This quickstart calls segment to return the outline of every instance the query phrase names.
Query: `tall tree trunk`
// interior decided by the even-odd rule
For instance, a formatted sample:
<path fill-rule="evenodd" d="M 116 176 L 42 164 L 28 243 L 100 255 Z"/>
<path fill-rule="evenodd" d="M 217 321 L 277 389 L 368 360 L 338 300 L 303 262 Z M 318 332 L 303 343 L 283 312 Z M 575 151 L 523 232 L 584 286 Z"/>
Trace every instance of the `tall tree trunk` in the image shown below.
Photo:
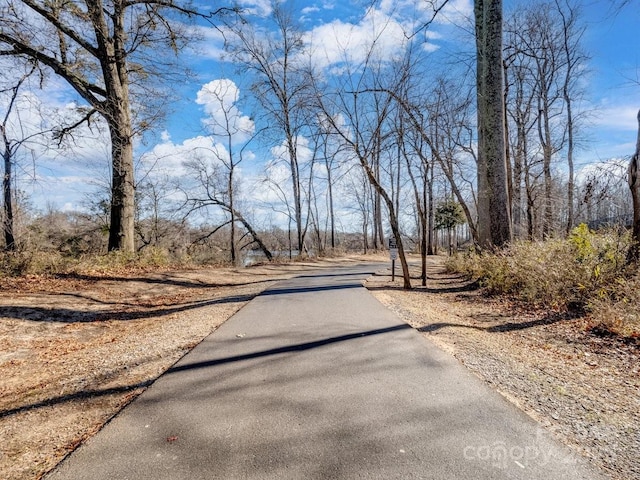
<path fill-rule="evenodd" d="M 115 120 L 108 119 L 112 146 L 112 180 L 111 211 L 108 250 L 121 250 L 125 252 L 135 252 L 134 228 L 135 212 L 135 192 L 134 181 L 133 148 L 131 136 L 131 125 L 128 118 L 128 109 L 113 116 Z M 122 119 L 119 123 L 117 119 Z"/>
<path fill-rule="evenodd" d="M 401 153 L 405 159 L 407 167 L 407 172 L 410 178 L 413 188 L 418 218 L 418 227 L 420 234 L 421 276 L 422 286 L 426 286 L 426 281 L 427 229 L 427 205 L 426 190 L 428 170 L 428 166 L 424 166 L 422 178 L 422 196 L 415 177 L 412 170 L 409 156 L 405 150 L 401 147 L 399 154 Z M 396 204 L 396 207 L 399 211 L 399 204 Z M 424 165 L 428 165 L 425 161 Z"/>
<path fill-rule="evenodd" d="M 334 209 L 333 190 L 331 170 L 328 160 L 326 166 L 327 170 L 328 192 L 329 221 L 330 219 L 330 236 L 331 248 L 334 249 L 336 248 L 335 233 L 335 214 Z"/>
<path fill-rule="evenodd" d="M 14 231 L 14 223 L 13 196 L 12 186 L 13 180 L 13 158 L 17 149 L 22 142 L 14 143 L 10 138 L 6 129 L 9 122 L 9 118 L 18 97 L 18 93 L 23 83 L 36 69 L 35 63 L 30 72 L 24 75 L 11 90 L 13 91 L 9 102 L 6 106 L 5 116 L 0 122 L 0 134 L 4 148 L 3 153 L 4 168 L 3 183 L 3 228 L 6 251 L 14 251 L 16 247 Z"/>
<path fill-rule="evenodd" d="M 633 206 L 633 218 L 632 243 L 627 256 L 627 263 L 637 263 L 640 259 L 640 171 L 640 110 L 637 117 L 639 126 L 636 150 L 630 162 L 628 173 L 628 181 L 632 196 Z"/>
<path fill-rule="evenodd" d="M 428 182 L 427 186 L 428 202 L 427 210 L 428 220 L 428 228 L 427 251 L 428 255 L 433 255 L 437 252 L 434 243 L 435 208 L 433 194 L 434 172 L 434 168 L 431 168 Z"/>
<path fill-rule="evenodd" d="M 525 173 L 525 186 L 527 203 L 527 207 L 526 211 L 527 215 L 527 237 L 529 241 L 533 241 L 535 238 L 535 201 L 534 196 L 533 187 L 531 183 L 530 175 L 528 169 Z"/>
<path fill-rule="evenodd" d="M 523 166 L 525 162 L 525 150 L 526 134 L 524 125 L 519 121 L 517 127 L 517 138 L 514 156 L 513 181 L 513 200 L 512 205 L 514 233 L 518 239 L 521 235 L 522 225 L 522 194 Z"/>
<path fill-rule="evenodd" d="M 509 208 L 511 213 L 511 220 L 513 223 L 513 208 L 514 186 L 514 170 L 511 159 L 511 152 L 509 146 L 509 140 L 510 136 L 509 131 L 509 125 L 507 113 L 507 102 L 509 94 L 509 82 L 507 72 L 508 68 L 503 59 L 503 79 L 504 83 L 503 94 L 503 113 L 504 117 L 503 122 L 504 127 L 505 149 L 505 157 L 507 180 L 507 191 L 509 204 Z"/>
<path fill-rule="evenodd" d="M 288 151 L 290 158 L 290 169 L 292 177 L 292 189 L 294 204 L 294 212 L 296 228 L 296 236 L 298 255 L 302 254 L 304 238 L 302 222 L 302 212 L 301 193 L 299 167 L 297 157 L 297 153 L 296 140 L 290 130 L 290 126 L 286 126 Z"/>
<path fill-rule="evenodd" d="M 382 218 L 382 200 L 381 195 L 379 191 L 374 189 L 375 201 L 375 216 L 374 220 L 376 227 L 377 236 L 374 241 L 374 243 L 376 250 L 380 250 L 385 248 L 385 239 L 383 223 Z M 375 180 L 379 181 L 379 169 L 378 174 Z"/>
<path fill-rule="evenodd" d="M 101 1 L 87 2 L 88 13 L 91 18 L 98 46 L 99 59 L 105 84 L 107 102 L 104 108 L 104 115 L 110 130 L 112 163 L 112 190 L 110 227 L 108 249 L 135 252 L 134 224 L 135 220 L 135 188 L 132 139 L 133 131 L 130 109 L 129 86 L 126 45 L 125 10 L 120 2 L 111 18 L 113 25 L 113 36 L 111 36 L 105 17 L 105 12 Z"/>
<path fill-rule="evenodd" d="M 10 143 L 5 136 L 4 163 L 3 189 L 4 211 L 4 225 L 3 225 L 5 244 L 5 250 L 10 251 L 15 250 L 14 221 L 12 200 L 13 198 L 11 185 L 12 179 L 12 152 Z M 3 137 L 4 135 L 4 127 L 3 129 Z"/>
<path fill-rule="evenodd" d="M 566 57 L 567 63 L 563 88 L 563 95 L 566 106 L 567 130 L 567 159 L 569 174 L 567 189 L 568 212 L 567 217 L 566 232 L 567 236 L 571 231 L 574 225 L 574 196 L 575 192 L 574 171 L 574 121 L 572 108 L 571 83 L 573 75 L 574 58 L 572 57 L 569 39 L 569 34 L 567 21 L 561 9 L 559 9 L 564 25 L 563 31 L 564 35 L 564 52 Z"/>
<path fill-rule="evenodd" d="M 552 193 L 552 185 L 551 164 L 552 156 L 551 133 L 550 121 L 548 114 L 548 105 L 545 103 L 540 109 L 541 114 L 538 123 L 539 127 L 539 135 L 542 146 L 543 158 L 544 195 L 543 232 L 543 239 L 548 238 L 552 232 L 553 216 Z"/>
<path fill-rule="evenodd" d="M 573 157 L 574 149 L 574 131 L 570 97 L 566 95 L 567 115 L 568 140 L 567 155 L 567 159 L 569 174 L 567 189 L 567 193 L 568 211 L 567 218 L 566 233 L 569 234 L 574 226 L 574 212 L 575 178 Z"/>
<path fill-rule="evenodd" d="M 230 236 L 229 240 L 230 244 L 230 254 L 231 264 L 235 266 L 237 261 L 237 257 L 235 236 L 235 207 L 234 203 L 235 197 L 234 192 L 233 181 L 234 169 L 233 158 L 230 159 L 228 178 L 228 189 L 230 213 L 231 218 L 230 225 Z M 231 146 L 231 141 L 229 141 L 228 151 L 232 153 Z"/>
<path fill-rule="evenodd" d="M 478 237 L 481 248 L 501 247 L 511 241 L 512 235 L 511 218 L 508 197 L 504 114 L 502 43 L 502 0 L 476 0 L 474 9 L 476 25 L 478 129 Z"/>
<path fill-rule="evenodd" d="M 429 169 L 426 165 L 423 172 L 422 201 L 423 210 L 421 220 L 421 285 L 426 286 L 427 275 L 426 271 L 427 265 L 426 258 L 428 254 L 428 250 L 431 246 L 428 239 L 429 233 L 428 203 L 427 190 Z"/>
<path fill-rule="evenodd" d="M 366 158 L 359 156 L 359 160 L 371 184 L 379 196 L 385 203 L 387 207 L 389 215 L 389 220 L 393 235 L 396 239 L 398 254 L 401 263 L 403 274 L 403 288 L 407 290 L 411 289 L 410 275 L 401 234 L 393 200 L 387 193 L 379 182 L 371 168 Z"/>

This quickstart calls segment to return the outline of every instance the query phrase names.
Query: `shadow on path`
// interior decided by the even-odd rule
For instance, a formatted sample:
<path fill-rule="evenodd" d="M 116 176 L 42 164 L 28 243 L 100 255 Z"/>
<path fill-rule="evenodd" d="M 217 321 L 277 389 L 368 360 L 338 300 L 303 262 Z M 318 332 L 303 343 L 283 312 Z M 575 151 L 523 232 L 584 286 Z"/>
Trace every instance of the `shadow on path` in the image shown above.
<path fill-rule="evenodd" d="M 473 325 L 444 322 L 435 323 L 417 328 L 418 332 L 434 332 L 447 327 L 452 327 L 465 328 L 483 331 L 490 333 L 507 333 L 507 332 L 523 330 L 539 326 L 550 325 L 573 318 L 573 316 L 568 314 L 551 314 L 543 318 L 521 322 L 505 323 L 488 327 Z"/>
<path fill-rule="evenodd" d="M 211 300 L 197 301 L 166 308 L 158 308 L 135 311 L 109 310 L 98 312 L 65 308 L 55 308 L 23 306 L 0 306 L 0 317 L 23 319 L 34 321 L 65 323 L 103 322 L 111 320 L 120 321 L 128 321 L 154 317 L 161 317 L 219 304 L 247 302 L 254 298 L 256 294 L 229 296 Z"/>
<path fill-rule="evenodd" d="M 287 346 L 241 355 L 190 364 L 175 366 L 167 370 L 164 374 L 177 373 L 182 371 L 198 369 L 247 360 L 292 352 L 301 352 L 331 344 L 370 336 L 383 334 L 413 328 L 406 324 L 400 324 L 391 327 L 380 329 L 357 332 L 356 333 L 327 338 L 316 341 Z M 128 392 L 141 388 L 145 388 L 151 385 L 156 378 L 129 385 L 119 387 L 100 389 L 84 390 L 52 398 L 42 400 L 31 404 L 0 411 L 0 418 L 45 407 L 81 399 L 88 399 Z"/>
<path fill-rule="evenodd" d="M 320 340 L 276 348 L 263 351 L 245 354 L 236 356 L 177 366 L 169 369 L 166 373 L 176 373 L 181 371 L 204 368 L 235 362 L 292 352 L 300 352 L 320 347 L 331 344 L 360 338 L 370 336 L 383 334 L 406 329 L 411 329 L 411 326 L 403 323 L 392 327 L 359 332 Z"/>
<path fill-rule="evenodd" d="M 327 285 L 304 287 L 280 288 L 269 289 L 262 292 L 259 296 L 266 296 L 301 293 L 306 293 L 326 291 L 346 289 L 359 288 L 364 286 L 360 283 L 349 283 L 347 284 Z"/>

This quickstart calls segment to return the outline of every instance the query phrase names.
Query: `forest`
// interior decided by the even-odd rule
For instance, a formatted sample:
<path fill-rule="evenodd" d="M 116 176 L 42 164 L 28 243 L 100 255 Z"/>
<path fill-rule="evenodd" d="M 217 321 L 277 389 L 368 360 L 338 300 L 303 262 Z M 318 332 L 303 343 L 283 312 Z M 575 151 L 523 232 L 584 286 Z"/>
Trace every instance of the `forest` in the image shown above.
<path fill-rule="evenodd" d="M 505 246 L 561 240 L 604 228 L 625 243 L 623 267 L 637 263 L 640 203 L 632 154 L 585 166 L 581 159 L 591 114 L 587 78 L 591 60 L 583 41 L 588 28 L 579 1 L 547 0 L 503 6 L 503 1 L 478 0 L 470 11 L 453 10 L 452 2 L 423 2 L 409 30 L 403 30 L 373 2 L 364 12 L 374 26 L 356 47 L 322 51 L 322 35 L 339 35 L 337 27 L 304 30 L 301 13 L 289 2 L 270 2 L 267 16 L 230 4 L 202 10 L 187 2 L 146 0 L 82 2 L 3 0 L 1 4 L 0 57 L 3 67 L 0 104 L 3 163 L 3 273 L 55 270 L 86 256 L 116 252 L 133 257 L 144 254 L 169 261 L 241 265 L 266 260 L 331 255 L 347 251 L 374 251 L 386 248 L 390 236 L 397 240 L 406 288 L 411 288 L 406 253 L 422 253 L 425 280 L 425 256 L 441 252 L 473 252 L 487 254 Z M 199 89 L 196 101 L 206 113 L 197 136 L 178 145 L 166 141 L 142 149 L 160 134 L 175 97 L 171 87 L 189 76 L 190 43 L 204 44 L 211 29 L 221 35 L 224 62 L 241 76 L 210 81 Z M 33 205 L 22 184 L 38 181 L 32 173 L 42 156 L 76 157 L 86 138 L 101 145 L 107 154 L 96 163 L 94 186 L 78 208 L 63 211 L 50 204 Z M 440 36 L 431 28 L 444 16 L 456 26 L 457 46 L 439 57 L 433 44 Z M 57 110 L 45 110 L 38 98 L 54 81 L 76 98 Z M 610 15 L 623 15 L 629 1 L 610 5 Z"/>

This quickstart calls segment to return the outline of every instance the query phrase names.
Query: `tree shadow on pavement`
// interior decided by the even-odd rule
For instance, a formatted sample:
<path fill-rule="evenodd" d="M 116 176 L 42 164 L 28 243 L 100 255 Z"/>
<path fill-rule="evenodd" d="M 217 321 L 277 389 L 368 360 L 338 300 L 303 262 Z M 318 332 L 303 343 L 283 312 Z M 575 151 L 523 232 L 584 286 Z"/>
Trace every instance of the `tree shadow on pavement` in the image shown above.
<path fill-rule="evenodd" d="M 123 309 L 118 309 L 95 311 L 66 308 L 52 308 L 33 306 L 0 306 L 0 317 L 23 319 L 33 321 L 68 323 L 79 323 L 113 321 L 129 321 L 157 317 L 161 317 L 205 307 L 222 304 L 247 302 L 254 298 L 257 294 L 240 295 L 228 296 L 216 299 L 189 302 L 163 308 L 143 309 L 132 311 L 127 311 Z"/>
<path fill-rule="evenodd" d="M 315 341 L 296 344 L 236 356 L 210 360 L 191 364 L 187 364 L 175 366 L 169 369 L 166 373 L 170 374 L 186 370 L 190 370 L 210 367 L 230 363 L 243 361 L 258 358 L 293 352 L 300 352 L 321 347 L 331 344 L 377 335 L 384 334 L 396 331 L 413 328 L 410 325 L 403 323 L 391 327 L 358 332 L 350 334 L 327 338 Z"/>
<path fill-rule="evenodd" d="M 359 339 L 365 337 L 384 334 L 412 328 L 407 324 L 402 323 L 391 327 L 357 332 L 350 334 L 327 338 L 315 341 L 296 344 L 224 358 L 214 359 L 198 363 L 176 365 L 165 371 L 162 375 L 176 373 L 184 371 L 213 367 L 215 366 L 293 352 L 302 352 L 336 343 Z M 0 418 L 58 404 L 107 396 L 115 394 L 130 393 L 140 389 L 145 389 L 155 382 L 159 376 L 133 384 L 109 388 L 86 389 L 52 398 L 43 399 L 33 403 L 0 411 Z"/>

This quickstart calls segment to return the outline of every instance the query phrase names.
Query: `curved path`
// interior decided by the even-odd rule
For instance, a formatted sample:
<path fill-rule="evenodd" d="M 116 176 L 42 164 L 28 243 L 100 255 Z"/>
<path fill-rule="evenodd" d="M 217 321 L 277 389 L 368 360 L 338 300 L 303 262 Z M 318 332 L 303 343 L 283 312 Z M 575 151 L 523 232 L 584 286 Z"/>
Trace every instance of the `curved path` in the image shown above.
<path fill-rule="evenodd" d="M 550 439 L 533 421 L 381 305 L 362 286 L 362 280 L 382 265 L 369 264 L 321 271 L 282 282 L 258 296 L 174 366 L 102 430 L 65 460 L 48 479 L 261 479 L 474 479 L 600 479 L 565 448 Z"/>

